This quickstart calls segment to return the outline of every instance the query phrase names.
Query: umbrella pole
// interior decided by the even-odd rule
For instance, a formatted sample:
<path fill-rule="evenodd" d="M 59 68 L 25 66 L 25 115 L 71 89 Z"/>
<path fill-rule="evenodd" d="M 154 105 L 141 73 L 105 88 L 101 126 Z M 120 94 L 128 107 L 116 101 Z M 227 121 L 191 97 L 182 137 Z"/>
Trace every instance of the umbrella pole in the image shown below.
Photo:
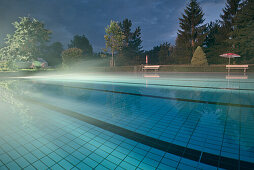
<path fill-rule="evenodd" d="M 230 57 L 229 59 L 229 66 L 230 64 Z"/>

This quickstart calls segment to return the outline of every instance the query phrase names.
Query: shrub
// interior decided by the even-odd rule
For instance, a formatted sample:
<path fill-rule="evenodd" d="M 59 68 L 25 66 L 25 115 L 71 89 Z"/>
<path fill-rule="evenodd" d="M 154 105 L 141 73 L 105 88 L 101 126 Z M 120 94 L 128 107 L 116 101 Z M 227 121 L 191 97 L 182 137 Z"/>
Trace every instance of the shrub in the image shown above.
<path fill-rule="evenodd" d="M 78 62 L 79 61 L 83 58 L 82 50 L 78 48 L 70 48 L 68 49 L 63 51 L 62 54 L 62 58 L 63 66 L 69 66 L 73 64 Z"/>
<path fill-rule="evenodd" d="M 191 62 L 192 65 L 199 66 L 204 66 L 208 65 L 208 63 L 206 58 L 206 54 L 205 54 L 200 46 L 198 46 L 193 55 Z"/>

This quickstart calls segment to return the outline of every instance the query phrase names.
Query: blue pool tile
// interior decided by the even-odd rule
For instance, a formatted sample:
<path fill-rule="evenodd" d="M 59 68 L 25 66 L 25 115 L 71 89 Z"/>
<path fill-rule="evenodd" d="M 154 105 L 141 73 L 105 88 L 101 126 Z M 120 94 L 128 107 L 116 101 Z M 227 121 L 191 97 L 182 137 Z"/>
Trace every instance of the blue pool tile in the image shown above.
<path fill-rule="evenodd" d="M 63 147 L 62 145 L 62 149 L 69 154 L 75 151 L 76 150 L 72 147 L 68 145 L 64 145 Z"/>
<path fill-rule="evenodd" d="M 34 161 L 33 165 L 35 168 L 40 169 L 45 169 L 49 167 L 47 166 L 42 162 L 39 160 L 35 162 Z"/>
<path fill-rule="evenodd" d="M 78 138 L 74 139 L 73 143 L 74 142 L 79 145 L 82 145 L 86 143 L 80 138 Z"/>
<path fill-rule="evenodd" d="M 141 162 L 138 167 L 142 169 L 149 170 L 155 170 L 156 168 L 143 162 Z"/>
<path fill-rule="evenodd" d="M 110 154 L 120 159 L 124 159 L 126 156 L 126 155 L 116 150 L 115 150 Z"/>
<path fill-rule="evenodd" d="M 93 152 L 93 151 L 97 149 L 97 147 L 89 143 L 87 143 L 83 146 L 85 147 L 89 150 Z"/>
<path fill-rule="evenodd" d="M 118 145 L 112 142 L 108 141 L 103 144 L 113 149 L 115 149 Z"/>
<path fill-rule="evenodd" d="M 30 165 L 26 167 L 25 166 L 25 170 L 32 170 L 36 169 L 34 166 Z M 60 169 L 60 168 L 59 167 L 59 169 Z"/>
<path fill-rule="evenodd" d="M 123 161 L 124 162 L 121 162 L 120 166 L 125 169 L 132 170 L 132 169 L 135 170 L 136 168 L 137 167 L 127 162 Z"/>
<path fill-rule="evenodd" d="M 36 151 L 35 149 L 32 153 L 35 157 L 36 155 L 36 158 L 40 159 L 46 155 L 41 151 L 37 149 Z"/>
<path fill-rule="evenodd" d="M 8 152 L 8 154 L 12 159 L 16 159 L 20 157 L 21 155 L 17 152 L 15 150 L 11 150 L 13 151 Z"/>
<path fill-rule="evenodd" d="M 66 160 L 64 159 L 62 159 L 62 160 L 57 163 L 60 165 L 60 166 L 65 168 L 66 169 L 70 169 L 74 166 Z"/>
<path fill-rule="evenodd" d="M 131 151 L 131 149 L 127 149 L 120 146 L 118 146 L 115 150 L 120 152 L 126 155 L 127 154 Z"/>
<path fill-rule="evenodd" d="M 143 162 L 154 167 L 157 167 L 159 163 L 160 160 L 156 160 L 158 161 L 145 157 L 142 162 Z"/>
<path fill-rule="evenodd" d="M 23 156 L 25 159 L 31 163 L 32 163 L 38 160 L 34 155 L 30 154 L 27 154 Z"/>
<path fill-rule="evenodd" d="M 16 162 L 12 161 L 13 162 L 9 162 L 8 164 L 5 165 L 10 169 L 20 169 L 20 167 Z"/>
<path fill-rule="evenodd" d="M 96 149 L 98 150 L 95 150 L 94 154 L 95 152 L 96 154 L 101 156 L 101 157 L 105 158 L 110 154 L 100 149 Z"/>
<path fill-rule="evenodd" d="M 60 166 L 59 164 L 56 164 L 51 167 L 49 168 L 53 170 L 58 170 L 65 169 L 65 168 Z"/>
<path fill-rule="evenodd" d="M 97 140 L 93 140 L 89 142 L 91 144 L 95 146 L 96 147 L 100 147 L 102 144 L 101 143 L 96 141 Z"/>
<path fill-rule="evenodd" d="M 92 159 L 98 161 L 96 162 L 101 162 L 104 158 L 95 153 L 93 153 L 88 156 L 88 157 Z"/>
<path fill-rule="evenodd" d="M 140 161 L 132 157 L 128 156 L 123 160 L 135 166 L 138 166 L 140 163 Z"/>
<path fill-rule="evenodd" d="M 81 160 L 85 158 L 86 157 L 88 157 L 82 154 L 82 153 L 78 151 L 74 151 L 72 154 L 72 156 L 73 156 L 78 159 Z"/>
<path fill-rule="evenodd" d="M 181 163 L 180 163 L 178 167 L 179 170 L 186 170 L 184 169 L 188 170 L 186 169 L 191 170 L 196 170 L 196 167 L 195 167 Z"/>
<path fill-rule="evenodd" d="M 60 148 L 58 149 L 54 152 L 63 158 L 69 155 L 69 153 L 64 150 Z"/>
<path fill-rule="evenodd" d="M 53 152 L 48 155 L 52 160 L 54 160 L 56 162 L 58 162 L 63 159 L 63 158 L 56 153 L 54 152 Z"/>
<path fill-rule="evenodd" d="M 35 140 L 34 139 L 33 144 L 36 148 L 39 148 L 43 146 L 43 144 L 39 141 Z"/>
<path fill-rule="evenodd" d="M 177 167 L 179 161 L 174 160 L 170 159 L 168 159 L 164 157 L 161 161 L 161 163 L 165 164 L 165 165 L 173 167 Z"/>
<path fill-rule="evenodd" d="M 109 170 L 109 169 L 103 166 L 103 165 L 99 165 L 94 169 L 97 170 Z"/>
<path fill-rule="evenodd" d="M 119 159 L 119 158 L 112 155 L 109 155 L 106 159 L 112 162 L 113 163 L 118 165 L 121 161 L 121 159 Z"/>
<path fill-rule="evenodd" d="M 68 155 L 65 159 L 73 165 L 76 165 L 81 161 L 75 157 L 71 155 Z"/>
<path fill-rule="evenodd" d="M 82 162 L 80 162 L 76 167 L 80 169 L 90 170 L 94 169 L 92 168 L 88 165 Z"/>
<path fill-rule="evenodd" d="M 168 165 L 161 163 L 160 163 L 158 167 L 158 169 L 163 170 L 173 170 L 174 169 L 175 170 L 177 168 L 173 167 L 172 167 Z"/>
<path fill-rule="evenodd" d="M 83 146 L 84 147 L 79 148 L 78 151 L 82 154 L 86 156 L 90 155 L 92 152 L 93 151 L 91 151 L 87 148 Z"/>
<path fill-rule="evenodd" d="M 99 148 L 108 153 L 110 153 L 114 150 L 113 149 L 105 145 L 103 145 Z"/>
<path fill-rule="evenodd" d="M 122 147 L 126 149 L 131 150 L 136 146 L 134 145 L 133 145 L 127 143 L 123 142 L 119 145 Z"/>
<path fill-rule="evenodd" d="M 3 143 L 2 148 L 5 152 L 8 152 L 14 149 L 8 144 L 4 144 Z"/>
<path fill-rule="evenodd" d="M 21 146 L 21 147 L 16 148 L 16 149 L 19 153 L 20 155 L 24 155 L 28 153 L 28 152 L 25 148 Z"/>
<path fill-rule="evenodd" d="M 29 164 L 30 166 L 30 163 L 22 157 L 19 158 L 14 161 L 17 162 L 18 165 L 22 168 L 24 168 L 28 166 Z"/>
<path fill-rule="evenodd" d="M 114 170 L 126 170 L 126 169 L 120 166 L 119 166 Z"/>
<path fill-rule="evenodd" d="M 144 149 L 140 149 L 136 147 L 131 151 L 134 152 L 144 155 L 147 154 L 148 151 L 142 150 Z"/>
<path fill-rule="evenodd" d="M 101 144 L 102 144 L 107 140 L 102 138 L 102 137 L 97 136 L 94 138 L 92 139 L 100 143 Z M 101 135 L 100 134 L 100 136 L 101 136 Z"/>
<path fill-rule="evenodd" d="M 182 158 L 180 162 L 180 164 L 184 164 L 189 165 L 195 167 L 197 167 L 198 163 L 199 162 L 188 159 Z"/>
<path fill-rule="evenodd" d="M 142 149 L 146 151 L 150 150 L 151 148 L 152 147 L 139 143 L 136 145 L 137 148 Z"/>
<path fill-rule="evenodd" d="M 109 169 L 114 169 L 118 166 L 117 165 L 113 163 L 106 159 L 104 159 L 100 164 Z"/>
<path fill-rule="evenodd" d="M 0 166 L 0 169 L 3 170 L 9 170 L 5 165 L 1 165 L 3 166 Z"/>
<path fill-rule="evenodd" d="M 146 154 L 140 154 L 136 152 L 131 151 L 128 155 L 129 156 L 136 159 L 140 161 L 144 159 L 142 158 L 144 158 Z"/>
<path fill-rule="evenodd" d="M 95 168 L 99 163 L 92 159 L 88 157 L 86 158 L 82 161 L 82 162 L 88 165 L 93 168 Z"/>
<path fill-rule="evenodd" d="M 205 164 L 201 163 L 200 162 L 197 168 L 197 169 L 202 170 L 217 170 L 217 167 L 212 166 Z"/>
<path fill-rule="evenodd" d="M 56 162 L 52 160 L 52 159 L 47 156 L 41 159 L 41 161 L 46 165 L 49 167 L 53 166 Z"/>
<path fill-rule="evenodd" d="M 180 157 L 179 156 L 168 153 L 166 153 L 164 157 L 168 159 L 170 159 L 176 161 L 178 161 L 182 158 Z"/>

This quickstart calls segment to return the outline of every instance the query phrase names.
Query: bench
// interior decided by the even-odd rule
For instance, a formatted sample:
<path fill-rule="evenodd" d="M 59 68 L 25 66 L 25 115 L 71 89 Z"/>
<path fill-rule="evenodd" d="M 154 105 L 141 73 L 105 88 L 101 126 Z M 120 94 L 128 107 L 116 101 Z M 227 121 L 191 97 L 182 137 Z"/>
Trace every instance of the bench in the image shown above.
<path fill-rule="evenodd" d="M 227 74 L 226 79 L 248 79 L 248 76 L 244 75 L 246 76 L 234 76 L 228 75 Z"/>
<path fill-rule="evenodd" d="M 246 73 L 246 69 L 248 69 L 248 65 L 226 65 L 226 70 L 227 68 L 229 73 L 230 69 L 244 69 L 244 73 Z"/>
<path fill-rule="evenodd" d="M 160 67 L 160 65 L 144 65 L 142 68 L 143 72 L 145 70 L 153 70 L 158 71 Z"/>

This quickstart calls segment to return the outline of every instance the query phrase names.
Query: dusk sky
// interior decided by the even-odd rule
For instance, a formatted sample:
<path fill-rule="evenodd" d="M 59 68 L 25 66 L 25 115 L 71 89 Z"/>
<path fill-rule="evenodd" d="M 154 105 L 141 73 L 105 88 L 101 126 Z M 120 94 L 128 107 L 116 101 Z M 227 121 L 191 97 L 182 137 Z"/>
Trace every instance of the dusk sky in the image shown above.
<path fill-rule="evenodd" d="M 47 26 L 45 27 L 53 32 L 51 42 L 58 41 L 62 42 L 66 46 L 75 34 L 81 35 L 84 34 L 90 41 L 95 51 L 99 51 L 105 47 L 104 37 L 105 31 L 105 27 L 109 24 L 111 20 L 121 21 L 126 18 L 131 19 L 133 23 L 133 28 L 140 26 L 141 30 L 143 43 L 142 44 L 145 50 L 151 49 L 153 46 L 158 45 L 163 42 L 169 42 L 174 43 L 179 26 L 178 23 L 178 19 L 189 1 L 187 0 L 0 0 L 0 41 L 2 44 L 7 33 L 13 33 L 14 29 L 11 23 L 17 20 L 21 16 L 31 16 L 43 22 Z M 205 14 L 205 22 L 209 22 L 218 19 L 225 5 L 226 0 L 198 0 Z"/>

